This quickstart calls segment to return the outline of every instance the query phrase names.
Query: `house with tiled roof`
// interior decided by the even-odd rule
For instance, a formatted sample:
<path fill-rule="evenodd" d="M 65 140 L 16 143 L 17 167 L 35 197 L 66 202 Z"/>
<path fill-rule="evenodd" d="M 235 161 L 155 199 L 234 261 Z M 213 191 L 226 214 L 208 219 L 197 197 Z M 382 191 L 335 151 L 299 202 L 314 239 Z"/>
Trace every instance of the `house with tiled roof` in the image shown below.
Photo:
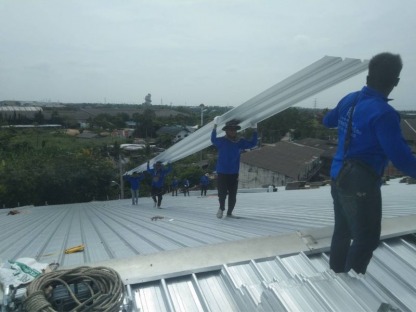
<path fill-rule="evenodd" d="M 318 173 L 321 166 L 320 157 L 325 150 L 291 142 L 282 141 L 273 145 L 269 145 L 241 154 L 240 163 L 239 188 L 246 188 L 265 187 L 269 185 L 282 186 L 295 181 L 308 181 Z"/>
<path fill-rule="evenodd" d="M 407 118 L 401 120 L 401 125 L 402 133 L 406 141 L 411 145 L 415 145 L 416 143 L 416 119 L 412 118 L 411 119 Z M 414 147 L 413 150 L 415 150 Z"/>
<path fill-rule="evenodd" d="M 327 178 L 330 176 L 330 171 L 333 157 L 336 151 L 337 147 L 337 141 L 331 140 L 325 140 L 311 138 L 307 138 L 295 141 L 299 144 L 304 145 L 324 150 L 320 156 L 321 164 L 320 175 Z"/>

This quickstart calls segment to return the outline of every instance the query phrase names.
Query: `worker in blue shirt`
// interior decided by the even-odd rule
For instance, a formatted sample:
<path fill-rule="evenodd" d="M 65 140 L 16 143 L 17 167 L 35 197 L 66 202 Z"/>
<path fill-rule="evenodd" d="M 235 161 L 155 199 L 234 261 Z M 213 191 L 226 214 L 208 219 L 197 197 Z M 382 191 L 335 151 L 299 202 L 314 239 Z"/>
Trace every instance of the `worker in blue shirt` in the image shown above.
<path fill-rule="evenodd" d="M 179 181 L 176 176 L 172 179 L 171 186 L 172 196 L 176 196 L 178 195 L 178 191 Z"/>
<path fill-rule="evenodd" d="M 183 181 L 183 190 L 184 196 L 190 196 L 189 190 L 190 184 L 189 180 L 185 178 Z"/>
<path fill-rule="evenodd" d="M 148 161 L 147 166 L 147 172 L 152 176 L 151 189 L 151 196 L 154 202 L 154 207 L 161 209 L 161 203 L 163 198 L 164 190 L 164 183 L 166 175 L 171 172 L 172 168 L 170 164 L 165 168 L 161 161 L 157 161 L 151 169 Z"/>
<path fill-rule="evenodd" d="M 227 217 L 238 218 L 232 214 L 236 203 L 236 198 L 238 186 L 238 181 L 240 165 L 240 155 L 244 150 L 254 148 L 257 144 L 257 124 L 255 123 L 251 125 L 254 130 L 251 140 L 237 137 L 237 131 L 241 129 L 237 120 L 228 121 L 222 129 L 225 133 L 225 136 L 218 138 L 216 130 L 219 119 L 218 116 L 214 118 L 214 127 L 211 134 L 211 141 L 218 150 L 218 156 L 216 169 L 217 175 L 217 183 L 219 203 L 219 209 L 217 213 L 217 218 L 222 218 L 225 208 L 225 203 L 228 193 L 228 202 Z"/>
<path fill-rule="evenodd" d="M 138 200 L 139 194 L 140 182 L 144 179 L 144 175 L 145 174 L 134 171 L 132 175 L 126 175 L 125 174 L 124 179 L 130 183 L 131 192 L 132 196 L 132 204 L 134 205 L 138 205 Z"/>
<path fill-rule="evenodd" d="M 201 176 L 200 181 L 201 197 L 204 196 L 206 196 L 209 183 L 210 183 L 209 176 L 209 175 L 207 172 L 205 175 Z"/>
<path fill-rule="evenodd" d="M 336 107 L 324 116 L 323 123 L 326 127 L 333 128 L 338 127 L 338 147 L 331 166 L 331 194 L 333 198 L 335 223 L 330 252 L 330 268 L 336 272 L 347 272 L 352 269 L 357 273 L 365 273 L 374 251 L 378 247 L 381 231 L 382 205 L 381 192 L 382 176 L 389 159 L 400 170 L 416 179 L 416 160 L 402 135 L 400 125 L 400 115 L 388 102 L 388 96 L 398 83 L 402 65 L 401 56 L 389 53 L 382 53 L 375 56 L 369 61 L 367 83 L 360 91 L 348 94 L 340 101 Z"/>

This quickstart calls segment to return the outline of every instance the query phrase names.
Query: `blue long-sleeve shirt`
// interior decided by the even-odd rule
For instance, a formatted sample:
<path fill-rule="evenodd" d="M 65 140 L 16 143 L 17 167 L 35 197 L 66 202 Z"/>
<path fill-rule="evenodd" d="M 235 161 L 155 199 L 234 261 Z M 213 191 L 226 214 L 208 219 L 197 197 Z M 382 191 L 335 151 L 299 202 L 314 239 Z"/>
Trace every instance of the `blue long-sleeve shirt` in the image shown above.
<path fill-rule="evenodd" d="M 147 171 L 152 177 L 151 187 L 162 188 L 164 185 L 164 181 L 167 174 L 171 172 L 172 168 L 170 164 L 169 164 L 167 168 L 163 168 L 163 167 L 159 169 L 151 168 L 150 169 L 149 164 L 147 164 Z"/>
<path fill-rule="evenodd" d="M 242 138 L 236 141 L 232 141 L 225 136 L 218 138 L 217 137 L 216 129 L 214 128 L 211 134 L 211 142 L 217 147 L 218 151 L 218 157 L 216 169 L 217 173 L 226 174 L 238 174 L 240 166 L 240 155 L 243 150 L 252 148 L 257 145 L 257 131 L 254 131 L 251 140 L 247 140 Z"/>
<path fill-rule="evenodd" d="M 179 183 L 179 181 L 177 179 L 173 179 L 171 185 L 172 187 L 177 188 Z"/>
<path fill-rule="evenodd" d="M 210 182 L 209 178 L 207 177 L 209 176 L 204 175 L 202 176 L 201 176 L 200 180 L 200 184 L 203 186 L 208 186 Z"/>
<path fill-rule="evenodd" d="M 144 175 L 142 174 L 138 176 L 134 176 L 128 175 L 129 176 L 124 176 L 124 179 L 128 181 L 132 190 L 138 190 L 140 186 L 140 182 L 144 179 Z"/>
<path fill-rule="evenodd" d="M 338 147 L 331 166 L 331 178 L 336 179 L 344 159 L 358 159 L 363 161 L 368 164 L 381 176 L 390 159 L 397 168 L 406 174 L 416 178 L 416 158 L 413 156 L 410 148 L 405 141 L 402 135 L 400 125 L 400 115 L 392 106 L 387 103 L 388 99 L 377 91 L 366 86 L 360 91 L 351 93 L 344 97 L 333 110 L 327 113 L 323 120 L 323 124 L 327 127 L 332 128 L 338 127 Z M 351 139 L 348 149 L 344 156 L 344 145 L 346 133 L 348 125 L 348 112 L 352 105 L 357 95 L 358 94 L 357 103 L 353 113 L 352 124 Z"/>

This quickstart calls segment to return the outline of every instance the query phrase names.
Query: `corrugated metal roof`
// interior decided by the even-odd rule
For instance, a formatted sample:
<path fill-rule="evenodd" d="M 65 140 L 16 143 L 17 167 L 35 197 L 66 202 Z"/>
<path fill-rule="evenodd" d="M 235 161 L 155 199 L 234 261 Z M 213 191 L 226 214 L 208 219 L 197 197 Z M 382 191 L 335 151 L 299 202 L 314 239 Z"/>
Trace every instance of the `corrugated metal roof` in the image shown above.
<path fill-rule="evenodd" d="M 401 239 L 393 237 L 416 232 L 414 201 L 415 185 L 400 184 L 397 179 L 383 187 L 383 239 L 387 239 L 376 252 L 365 277 L 352 275 L 335 275 L 328 270 L 328 249 L 333 223 L 332 202 L 328 186 L 315 189 L 285 191 L 281 189 L 274 193 L 238 193 L 236 212 L 242 219 L 218 219 L 214 216 L 219 206 L 215 194 L 204 198 L 165 195 L 162 205 L 165 209 L 154 209 L 151 198 L 140 198 L 138 207 L 131 205 L 130 199 L 55 206 L 31 207 L 17 207 L 18 214 L 8 215 L 9 209 L 0 209 L 0 256 L 2 260 L 30 257 L 46 263 L 57 261 L 64 267 L 86 265 L 105 265 L 115 268 L 129 287 L 137 311 L 274 311 L 279 310 L 296 311 L 376 311 L 375 307 L 385 302 L 408 312 L 413 306 L 416 281 L 415 262 L 416 247 L 413 239 Z M 80 244 L 86 244 L 85 252 L 64 255 L 64 249 Z"/>
<path fill-rule="evenodd" d="M 0 112 L 36 112 L 44 110 L 40 107 L 36 107 L 20 106 L 0 106 Z"/>
<path fill-rule="evenodd" d="M 415 262 L 401 262 L 398 252 L 402 251 L 402 256 L 412 259 L 416 256 L 415 244 L 403 239 L 394 239 L 382 244 L 376 252 L 365 276 L 353 273 L 345 274 L 336 274 L 328 270 L 328 256 L 324 253 L 307 256 L 303 253 L 292 256 L 253 260 L 241 263 L 224 265 L 219 269 L 201 273 L 191 274 L 144 283 L 131 285 L 131 292 L 138 311 L 355 311 L 378 311 L 383 303 L 392 308 L 400 309 L 400 311 L 412 311 L 416 305 L 415 286 L 416 271 Z"/>
<path fill-rule="evenodd" d="M 128 257 L 187 247 L 193 247 L 263 236 L 283 234 L 304 229 L 331 226 L 333 222 L 332 201 L 328 186 L 316 189 L 285 191 L 281 188 L 276 193 L 242 193 L 238 195 L 235 213 L 241 216 L 240 220 L 218 219 L 214 216 L 218 208 L 218 201 L 215 195 L 204 198 L 165 195 L 162 205 L 165 209 L 153 209 L 153 201 L 149 198 L 140 198 L 138 206 L 131 205 L 131 199 L 51 206 L 17 208 L 21 214 L 7 216 L 8 209 L 0 209 L 0 254 L 2 259 L 13 259 L 17 257 L 32 257 L 46 261 L 56 260 L 64 266 Z M 394 182 L 383 187 L 384 205 L 384 218 L 414 214 L 414 185 L 406 185 Z M 81 243 L 86 244 L 87 248 L 83 254 L 63 255 L 62 250 Z M 154 221 L 150 220 L 156 215 L 164 218 Z"/>

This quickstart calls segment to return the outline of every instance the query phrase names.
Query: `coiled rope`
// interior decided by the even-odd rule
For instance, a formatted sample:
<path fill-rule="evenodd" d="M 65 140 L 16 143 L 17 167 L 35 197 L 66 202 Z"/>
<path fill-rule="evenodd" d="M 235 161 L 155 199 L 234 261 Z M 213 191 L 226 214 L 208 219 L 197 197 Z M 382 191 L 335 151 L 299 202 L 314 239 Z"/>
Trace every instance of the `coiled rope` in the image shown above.
<path fill-rule="evenodd" d="M 55 287 L 62 284 L 66 289 L 77 306 L 70 311 L 100 311 L 119 312 L 124 299 L 124 286 L 120 276 L 117 272 L 110 268 L 104 267 L 90 267 L 84 266 L 68 270 L 59 270 L 41 275 L 29 284 L 27 288 L 27 297 L 24 302 L 25 309 L 29 312 L 55 312 L 53 305 L 48 299 L 52 299 L 52 292 Z M 71 284 L 83 284 L 89 291 L 89 298 L 81 303 L 70 287 Z"/>

